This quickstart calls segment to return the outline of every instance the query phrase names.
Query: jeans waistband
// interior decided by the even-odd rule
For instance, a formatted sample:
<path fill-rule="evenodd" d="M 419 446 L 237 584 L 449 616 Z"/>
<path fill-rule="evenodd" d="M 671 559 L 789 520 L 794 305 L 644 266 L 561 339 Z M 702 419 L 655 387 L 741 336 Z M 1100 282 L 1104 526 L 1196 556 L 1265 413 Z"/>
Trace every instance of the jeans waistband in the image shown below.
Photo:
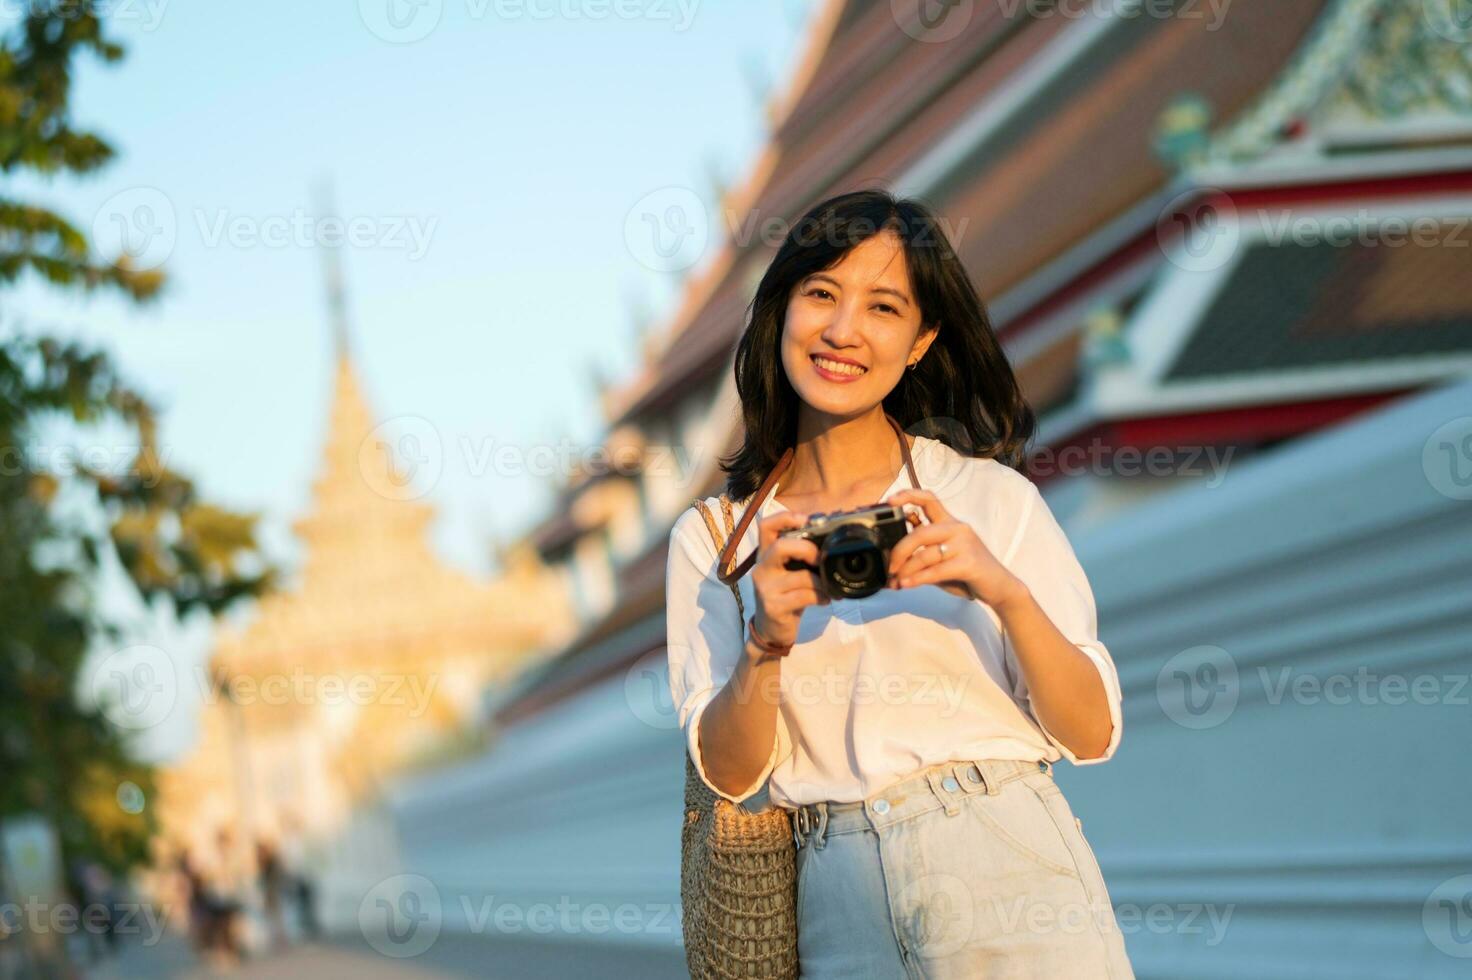
<path fill-rule="evenodd" d="M 937 764 L 887 786 L 865 800 L 848 802 L 824 801 L 800 806 L 790 812 L 795 842 L 800 847 L 808 841 L 821 849 L 827 836 L 883 827 L 941 807 L 952 813 L 959 812 L 958 800 L 977 793 L 996 794 L 1002 784 L 1030 773 L 1041 772 L 1051 776 L 1052 765 L 1046 760 L 963 760 Z"/>

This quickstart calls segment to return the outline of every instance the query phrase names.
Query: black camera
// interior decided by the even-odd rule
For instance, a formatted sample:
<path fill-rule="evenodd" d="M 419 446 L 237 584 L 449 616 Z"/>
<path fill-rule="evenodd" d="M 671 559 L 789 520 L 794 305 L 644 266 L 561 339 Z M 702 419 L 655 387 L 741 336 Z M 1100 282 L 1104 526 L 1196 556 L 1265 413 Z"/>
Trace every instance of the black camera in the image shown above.
<path fill-rule="evenodd" d="M 885 586 L 888 578 L 888 565 L 891 549 L 909 530 L 908 520 L 901 506 L 875 505 L 852 510 L 810 515 L 805 526 L 782 532 L 781 537 L 798 537 L 813 541 L 819 548 L 819 562 L 816 568 L 796 559 L 789 559 L 784 566 L 790 570 L 808 569 L 817 572 L 823 590 L 829 598 L 862 598 L 873 594 Z"/>

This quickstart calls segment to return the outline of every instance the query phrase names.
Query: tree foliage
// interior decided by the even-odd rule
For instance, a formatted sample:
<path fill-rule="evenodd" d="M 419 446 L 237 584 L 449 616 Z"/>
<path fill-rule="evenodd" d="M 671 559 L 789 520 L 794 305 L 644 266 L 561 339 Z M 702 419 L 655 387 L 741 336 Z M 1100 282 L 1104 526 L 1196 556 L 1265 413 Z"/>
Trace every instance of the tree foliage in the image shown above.
<path fill-rule="evenodd" d="M 129 739 L 77 688 L 85 658 L 123 640 L 123 630 L 99 614 L 94 594 L 104 566 L 114 558 L 149 606 L 166 605 L 175 615 L 214 614 L 269 587 L 274 573 L 256 551 L 254 514 L 235 514 L 201 499 L 192 482 L 162 463 L 153 411 L 102 352 L 48 337 L 14 335 L 14 324 L 0 322 L 10 336 L 0 341 L 0 733 L 0 817 L 24 812 L 45 814 L 61 835 L 67 858 L 92 857 L 119 871 L 145 857 L 153 810 L 118 805 L 118 786 L 131 781 L 152 798 L 150 769 L 131 757 Z M 92 0 L 34 7 L 0 44 L 0 173 L 89 174 L 113 159 L 114 151 L 101 137 L 72 125 L 70 99 L 75 58 L 85 54 L 116 63 L 124 51 L 109 39 Z M 0 188 L 0 290 L 33 271 L 61 288 L 88 290 L 104 286 L 140 302 L 155 296 L 164 282 L 161 272 L 134 270 L 124 256 L 113 260 L 96 256 L 85 233 L 60 215 L 20 200 Z M 130 463 L 109 467 L 38 452 L 42 428 L 59 423 L 96 447 L 104 432 L 122 430 Z M 105 533 L 65 514 L 61 503 L 81 497 Z"/>

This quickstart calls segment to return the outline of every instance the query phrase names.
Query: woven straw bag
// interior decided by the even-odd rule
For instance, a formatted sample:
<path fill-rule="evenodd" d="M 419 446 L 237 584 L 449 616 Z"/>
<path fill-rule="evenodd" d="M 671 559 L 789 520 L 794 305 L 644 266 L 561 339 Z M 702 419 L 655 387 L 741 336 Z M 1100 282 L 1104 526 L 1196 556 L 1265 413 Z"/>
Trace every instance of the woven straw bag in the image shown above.
<path fill-rule="evenodd" d="M 715 794 L 699 776 L 687 750 L 681 861 L 682 928 L 688 969 L 692 978 L 796 978 L 798 974 L 796 903 L 795 841 L 788 811 L 774 805 L 756 814 Z M 733 529 L 731 501 L 723 493 L 720 500 L 726 530 L 723 536 L 703 498 L 695 503 L 714 539 L 718 555 Z M 738 604 L 741 641 L 744 647 L 745 612 L 736 580 L 728 582 Z"/>

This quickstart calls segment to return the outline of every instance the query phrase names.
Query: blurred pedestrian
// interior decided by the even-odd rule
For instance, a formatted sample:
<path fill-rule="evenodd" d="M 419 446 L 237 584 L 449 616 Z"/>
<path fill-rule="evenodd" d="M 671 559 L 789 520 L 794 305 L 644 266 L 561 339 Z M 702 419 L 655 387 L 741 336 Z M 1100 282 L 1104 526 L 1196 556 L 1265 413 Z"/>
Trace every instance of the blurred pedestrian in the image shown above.
<path fill-rule="evenodd" d="M 287 875 L 280 856 L 275 847 L 268 840 L 259 840 L 257 844 L 256 855 L 258 879 L 261 892 L 264 910 L 270 932 L 272 947 L 278 951 L 288 944 L 282 904 L 287 884 Z"/>

